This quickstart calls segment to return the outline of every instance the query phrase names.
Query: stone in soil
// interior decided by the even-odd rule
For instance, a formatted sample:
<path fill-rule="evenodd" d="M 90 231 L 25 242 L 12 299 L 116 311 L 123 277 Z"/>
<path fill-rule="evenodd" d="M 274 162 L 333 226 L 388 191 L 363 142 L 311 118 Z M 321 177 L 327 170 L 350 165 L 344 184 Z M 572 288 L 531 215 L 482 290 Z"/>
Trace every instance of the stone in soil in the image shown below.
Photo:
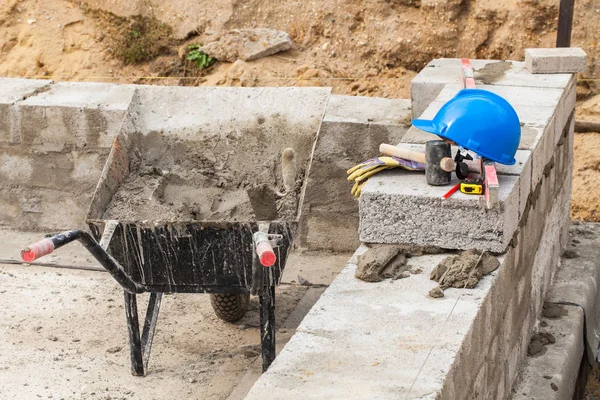
<path fill-rule="evenodd" d="M 270 29 L 257 28 L 255 29 L 245 29 L 233 30 L 216 35 L 215 40 L 204 45 L 201 49 L 203 52 L 220 61 L 234 62 L 237 60 L 250 61 L 269 56 L 279 52 L 289 50 L 293 44 L 289 36 L 286 32 Z"/>

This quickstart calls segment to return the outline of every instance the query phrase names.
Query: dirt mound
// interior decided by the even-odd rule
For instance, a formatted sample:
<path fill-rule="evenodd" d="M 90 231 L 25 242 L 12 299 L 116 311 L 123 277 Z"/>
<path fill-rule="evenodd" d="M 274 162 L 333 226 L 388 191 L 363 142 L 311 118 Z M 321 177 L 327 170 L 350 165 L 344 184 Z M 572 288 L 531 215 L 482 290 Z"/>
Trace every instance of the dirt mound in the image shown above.
<path fill-rule="evenodd" d="M 9 0 L 0 9 L 0 75 L 50 76 L 60 80 L 77 80 L 88 79 L 127 83 L 272 86 L 333 86 L 334 93 L 369 95 L 384 97 L 408 97 L 411 77 L 432 58 L 451 57 L 522 59 L 524 47 L 554 46 L 557 12 L 556 1 L 467 2 L 456 0 L 424 1 L 326 0 L 316 4 L 300 1 L 265 3 L 261 0 L 212 2 L 140 0 L 131 1 L 95 0 L 79 4 L 62 0 L 51 0 L 42 2 Z M 215 33 L 244 28 L 271 28 L 288 32 L 295 47 L 286 53 L 246 63 L 244 73 L 255 78 L 235 81 L 228 79 L 231 63 L 220 63 L 200 74 L 185 63 L 181 50 L 192 44 L 206 43 Z M 113 33 L 105 18 L 98 18 L 97 8 L 129 19 L 156 18 L 173 29 L 173 42 L 153 61 L 127 67 L 115 59 L 115 50 L 110 44 Z M 594 40 L 600 29 L 600 15 L 583 3 L 577 2 L 572 45 L 583 47 L 590 55 L 591 75 L 598 76 L 599 65 Z M 178 77 L 166 79 L 147 79 L 158 75 Z"/>

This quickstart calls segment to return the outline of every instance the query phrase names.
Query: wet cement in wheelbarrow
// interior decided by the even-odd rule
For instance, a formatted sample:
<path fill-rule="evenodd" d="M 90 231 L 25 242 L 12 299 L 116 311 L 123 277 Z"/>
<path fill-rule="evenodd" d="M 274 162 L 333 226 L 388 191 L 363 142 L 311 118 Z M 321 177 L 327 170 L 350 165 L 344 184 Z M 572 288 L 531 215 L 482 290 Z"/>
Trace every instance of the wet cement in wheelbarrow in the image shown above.
<path fill-rule="evenodd" d="M 192 141 L 173 137 L 166 137 L 157 133 L 144 136 L 141 150 L 130 156 L 130 174 L 114 195 L 102 218 L 137 221 L 144 220 L 179 221 L 251 221 L 292 220 L 296 218 L 298 202 L 308 162 L 306 155 L 311 153 L 306 148 L 311 143 L 301 143 L 300 152 L 286 153 L 287 157 L 282 157 L 282 149 L 276 148 L 268 154 L 259 154 L 259 149 L 246 148 L 241 152 L 239 145 L 252 146 L 251 140 L 242 144 L 222 143 L 222 138 L 204 138 Z M 250 153 L 258 154 L 254 157 L 246 157 Z"/>

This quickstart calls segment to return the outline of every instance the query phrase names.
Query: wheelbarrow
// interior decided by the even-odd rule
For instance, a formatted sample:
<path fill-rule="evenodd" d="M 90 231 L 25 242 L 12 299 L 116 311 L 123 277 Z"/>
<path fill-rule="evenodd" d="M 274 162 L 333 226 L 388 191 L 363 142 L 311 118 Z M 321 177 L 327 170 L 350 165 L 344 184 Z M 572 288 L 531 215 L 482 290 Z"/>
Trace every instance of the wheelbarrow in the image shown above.
<path fill-rule="evenodd" d="M 206 293 L 211 295 L 211 303 L 218 317 L 230 322 L 241 318 L 245 313 L 250 295 L 258 295 L 260 307 L 260 330 L 263 371 L 267 370 L 275 357 L 275 286 L 279 283 L 296 230 L 318 130 L 318 114 L 311 129 L 295 129 L 289 133 L 290 140 L 283 142 L 281 132 L 272 131 L 276 140 L 266 139 L 265 151 L 282 155 L 288 147 L 294 148 L 295 169 L 293 175 L 298 184 L 282 182 L 286 192 L 282 194 L 271 190 L 262 182 L 247 188 L 249 202 L 238 199 L 242 195 L 234 194 L 237 206 L 225 211 L 232 214 L 224 218 L 217 201 L 215 218 L 205 214 L 206 193 L 213 189 L 208 187 L 213 181 L 202 180 L 206 174 L 204 151 L 218 152 L 225 145 L 237 153 L 238 161 L 230 176 L 253 176 L 244 167 L 244 161 L 257 156 L 256 150 L 227 133 L 227 141 L 221 140 L 210 146 L 191 135 L 169 138 L 169 133 L 144 132 L 139 114 L 132 108 L 128 113 L 115 140 L 92 199 L 86 221 L 91 233 L 80 230 L 66 231 L 31 245 L 21 252 L 24 261 L 30 262 L 73 241 L 79 241 L 123 288 L 130 347 L 132 375 L 145 376 L 148 370 L 148 362 L 163 293 Z M 142 172 L 151 163 L 152 179 L 162 181 L 159 185 L 140 188 L 137 200 L 121 197 L 121 191 L 131 186 L 136 179 L 148 179 Z M 187 198 L 199 198 L 198 212 L 174 214 L 169 211 L 178 204 L 171 197 L 187 192 Z M 145 292 L 151 295 L 141 331 L 138 318 L 137 295 Z M 139 214 L 122 211 L 139 199 Z M 249 208 L 255 212 L 237 217 L 236 210 Z M 279 166 L 278 161 L 264 168 L 271 170 Z M 190 177 L 189 170 L 197 171 Z M 147 214 L 156 208 L 159 212 Z"/>

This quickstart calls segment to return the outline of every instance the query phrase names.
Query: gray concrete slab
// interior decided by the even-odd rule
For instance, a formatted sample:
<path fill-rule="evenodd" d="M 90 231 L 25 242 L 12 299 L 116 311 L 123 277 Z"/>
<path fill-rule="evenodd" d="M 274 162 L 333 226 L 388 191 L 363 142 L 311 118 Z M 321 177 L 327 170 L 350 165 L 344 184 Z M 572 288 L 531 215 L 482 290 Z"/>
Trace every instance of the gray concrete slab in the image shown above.
<path fill-rule="evenodd" d="M 27 97 L 46 89 L 50 87 L 52 81 L 48 80 L 33 80 L 17 78 L 0 78 L 0 144 L 18 144 L 20 137 L 18 130 L 19 121 L 18 120 L 18 114 L 14 112 L 14 103 L 22 100 Z"/>
<path fill-rule="evenodd" d="M 49 90 L 42 92 L 19 103 L 16 108 L 20 124 L 20 142 L 26 149 L 30 149 L 40 152 L 68 152 L 72 150 L 87 150 L 99 148 L 109 149 L 121 123 L 135 90 L 135 85 L 121 85 L 102 83 L 81 83 L 63 82 L 52 85 Z"/>
<path fill-rule="evenodd" d="M 214 135 L 218 132 L 230 131 L 238 135 L 253 128 L 286 130 L 294 126 L 311 125 L 311 131 L 317 131 L 326 109 L 331 90 L 330 88 L 276 88 L 196 87 L 139 86 L 138 91 L 140 105 L 141 124 L 140 128 L 143 133 L 158 131 L 168 135 L 190 136 L 195 135 Z"/>
<path fill-rule="evenodd" d="M 374 398 L 382 399 L 403 398 L 435 398 L 440 392 L 447 374 L 454 362 L 454 358 L 470 328 L 470 322 L 478 312 L 482 299 L 489 290 L 494 280 L 493 276 L 485 277 L 475 289 L 447 289 L 444 299 L 433 299 L 426 294 L 436 284 L 428 278 L 430 270 L 444 255 L 413 257 L 408 263 L 422 267 L 424 272 L 393 282 L 367 283 L 354 278 L 356 258 L 352 259 L 307 315 L 292 338 L 269 369 L 255 384 L 246 399 L 312 399 L 335 398 L 353 399 Z M 363 246 L 356 254 L 365 251 Z"/>
<path fill-rule="evenodd" d="M 561 306 L 565 314 L 557 319 L 542 318 L 541 320 L 544 324 L 544 328 L 539 328 L 539 333 L 549 333 L 555 338 L 556 342 L 545 346 L 541 352 L 527 358 L 520 372 L 520 382 L 515 388 L 511 400 L 529 400 L 533 399 L 556 400 L 571 399 L 573 395 L 581 361 L 584 351 L 583 335 L 584 325 L 584 314 L 581 308 L 574 306 Z"/>
<path fill-rule="evenodd" d="M 410 125 L 410 112 L 411 102 L 407 99 L 390 99 L 360 96 L 331 95 L 324 118 L 325 122 L 343 122 L 366 123 L 390 125 Z"/>
<path fill-rule="evenodd" d="M 37 80 L 18 78 L 10 78 L 0 77 L 0 104 L 12 104 L 29 96 L 49 87 L 54 82 L 50 80 Z"/>

